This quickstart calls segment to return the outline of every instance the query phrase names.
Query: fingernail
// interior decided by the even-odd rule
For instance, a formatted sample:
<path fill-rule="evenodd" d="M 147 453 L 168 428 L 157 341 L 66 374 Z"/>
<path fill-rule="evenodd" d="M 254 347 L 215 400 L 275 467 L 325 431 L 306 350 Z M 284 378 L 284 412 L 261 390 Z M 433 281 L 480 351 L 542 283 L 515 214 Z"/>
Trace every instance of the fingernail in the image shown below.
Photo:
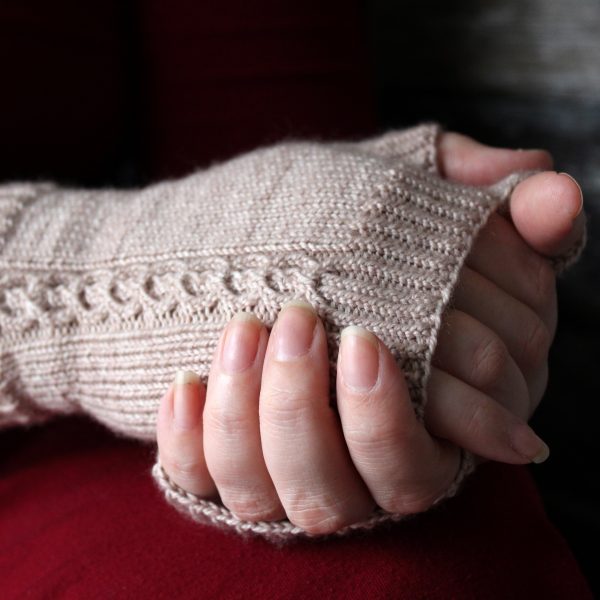
<path fill-rule="evenodd" d="M 560 172 L 559 175 L 564 175 L 571 179 L 577 186 L 579 190 L 580 196 L 580 203 L 579 207 L 577 211 L 573 216 L 572 218 L 574 219 L 580 214 L 583 209 L 583 205 L 584 201 L 583 197 L 583 193 L 582 189 L 580 185 L 574 177 L 569 174 L 565 172 Z"/>
<path fill-rule="evenodd" d="M 303 356 L 310 350 L 314 336 L 317 319 L 317 315 L 312 305 L 302 300 L 293 300 L 283 305 L 274 328 L 275 342 L 275 359 L 282 361 L 288 361 Z"/>
<path fill-rule="evenodd" d="M 340 366 L 344 384 L 358 391 L 365 392 L 373 388 L 378 378 L 379 370 L 379 350 L 377 338 L 364 328 L 356 326 L 349 326 L 344 329 L 341 334 Z"/>
<path fill-rule="evenodd" d="M 521 455 L 532 462 L 538 464 L 543 462 L 549 457 L 550 451 L 546 443 L 534 433 L 532 429 L 527 424 L 520 424 L 514 430 L 511 437 L 513 448 Z"/>
<path fill-rule="evenodd" d="M 549 448 L 542 440 L 542 445 L 539 451 L 536 455 L 532 460 L 534 463 L 538 464 L 542 463 L 548 459 L 550 452 Z"/>
<path fill-rule="evenodd" d="M 176 374 L 174 380 L 174 394 L 173 417 L 174 424 L 181 429 L 191 429 L 195 427 L 199 424 L 202 410 L 198 398 L 197 387 L 200 382 L 199 376 L 193 371 L 180 370 Z"/>
<path fill-rule="evenodd" d="M 250 367 L 254 362 L 256 358 L 262 325 L 259 319 L 250 313 L 244 312 L 237 312 L 227 326 L 223 346 L 221 357 L 221 365 L 224 371 L 230 373 L 237 373 L 242 372 Z"/>

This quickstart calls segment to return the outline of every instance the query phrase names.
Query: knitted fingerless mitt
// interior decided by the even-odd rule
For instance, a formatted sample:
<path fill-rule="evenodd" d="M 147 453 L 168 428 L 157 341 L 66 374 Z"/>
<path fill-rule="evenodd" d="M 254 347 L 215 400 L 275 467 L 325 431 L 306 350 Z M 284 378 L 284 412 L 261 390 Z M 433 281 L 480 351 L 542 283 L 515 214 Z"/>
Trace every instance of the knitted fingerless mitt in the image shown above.
<path fill-rule="evenodd" d="M 422 419 L 426 384 L 443 312 L 474 239 L 492 211 L 503 206 L 522 175 L 511 176 L 492 188 L 475 188 L 447 182 L 436 172 L 436 125 L 426 125 L 357 143 L 285 143 L 253 152 L 177 181 L 169 181 L 137 191 L 62 190 L 50 184 L 17 184 L 0 187 L 0 427 L 41 422 L 54 415 L 85 412 L 118 433 L 153 441 L 159 400 L 178 369 L 194 369 L 205 381 L 221 330 L 238 310 L 252 311 L 270 328 L 285 300 L 303 297 L 314 305 L 327 331 L 333 395 L 340 332 L 346 325 L 360 325 L 376 333 L 389 348 L 405 373 L 416 414 Z M 306 534 L 288 521 L 257 523 L 241 521 L 222 505 L 193 496 L 173 484 L 157 462 L 152 472 L 169 501 L 197 520 L 281 541 Z M 340 530 L 339 534 L 403 517 L 378 509 L 368 521 Z M 472 468 L 472 457 L 464 451 L 461 469 L 445 497 L 453 495 Z M 555 262 L 557 273 L 578 258 L 585 239 Z"/>

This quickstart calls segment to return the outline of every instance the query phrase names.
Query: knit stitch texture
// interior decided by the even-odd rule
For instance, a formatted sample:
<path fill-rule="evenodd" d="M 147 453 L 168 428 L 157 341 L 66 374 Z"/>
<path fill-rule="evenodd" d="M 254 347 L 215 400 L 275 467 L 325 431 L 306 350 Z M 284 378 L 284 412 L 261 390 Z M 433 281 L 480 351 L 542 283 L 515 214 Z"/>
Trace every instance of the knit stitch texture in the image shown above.
<path fill-rule="evenodd" d="M 448 305 L 462 265 L 480 228 L 495 209 L 503 210 L 513 188 L 526 174 L 515 174 L 489 188 L 463 186 L 440 178 L 436 164 L 437 125 L 429 124 L 356 143 L 288 142 L 257 150 L 176 181 L 168 181 L 135 191 L 62 189 L 50 184 L 13 184 L 0 187 L 0 427 L 39 423 L 57 414 L 86 413 L 120 434 L 153 441 L 159 400 L 178 369 L 195 370 L 205 382 L 220 332 L 237 310 L 251 311 L 271 328 L 283 303 L 294 298 L 308 299 L 323 320 L 328 338 L 332 396 L 335 401 L 335 369 L 341 329 L 358 324 L 377 334 L 390 349 L 405 374 L 415 411 L 422 420 L 426 385 L 444 309 Z M 173 484 L 157 461 L 152 474 L 170 502 L 196 520 L 280 542 L 308 534 L 288 521 L 257 523 L 241 521 L 222 505 L 191 495 Z M 338 535 L 405 517 L 377 509 L 370 519 L 339 531 Z M 473 470 L 472 456 L 466 451 L 454 482 L 440 501 L 455 494 L 465 476 Z M 558 274 L 577 259 L 584 246 L 585 236 L 553 264 Z"/>

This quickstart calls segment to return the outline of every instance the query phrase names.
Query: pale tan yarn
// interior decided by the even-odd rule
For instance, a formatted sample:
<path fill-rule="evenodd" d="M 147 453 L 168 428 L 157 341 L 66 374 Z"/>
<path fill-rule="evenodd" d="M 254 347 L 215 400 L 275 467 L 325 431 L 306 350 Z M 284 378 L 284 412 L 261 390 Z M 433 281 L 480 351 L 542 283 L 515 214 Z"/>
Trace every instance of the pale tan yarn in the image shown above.
<path fill-rule="evenodd" d="M 222 328 L 237 310 L 251 311 L 271 327 L 283 302 L 303 297 L 313 304 L 326 325 L 333 382 L 340 330 L 348 324 L 361 325 L 377 334 L 389 347 L 405 372 L 417 416 L 422 418 L 429 367 L 443 313 L 474 238 L 493 210 L 504 207 L 512 189 L 525 175 L 516 173 L 492 188 L 477 188 L 445 182 L 437 173 L 435 147 L 438 126 L 426 125 L 356 143 L 290 142 L 258 150 L 177 181 L 169 181 L 135 191 L 64 190 L 49 184 L 16 184 L 0 187 L 0 427 L 41 422 L 56 414 L 87 413 L 118 433 L 153 441 L 158 401 L 178 369 L 194 369 L 206 381 L 212 355 Z M 197 520 L 281 541 L 306 534 L 290 523 L 250 523 L 241 521 L 222 505 L 195 497 L 174 486 L 157 463 L 152 472 L 170 502 Z M 344 529 L 340 534 L 404 517 L 379 510 L 367 521 Z M 461 469 L 444 497 L 452 496 L 472 467 L 472 457 L 464 451 Z M 554 264 L 558 273 L 577 259 L 586 236 Z"/>

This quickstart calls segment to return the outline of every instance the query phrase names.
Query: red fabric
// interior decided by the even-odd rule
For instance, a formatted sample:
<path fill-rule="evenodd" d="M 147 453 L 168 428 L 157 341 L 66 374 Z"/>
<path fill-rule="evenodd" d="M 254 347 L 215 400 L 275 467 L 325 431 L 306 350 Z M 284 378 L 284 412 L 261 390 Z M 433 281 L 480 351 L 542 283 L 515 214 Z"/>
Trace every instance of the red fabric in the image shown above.
<path fill-rule="evenodd" d="M 6 600 L 21 598 L 43 599 L 168 598 L 419 598 L 438 599 L 575 598 L 582 600 L 592 597 L 565 542 L 547 519 L 526 468 L 494 464 L 483 465 L 458 496 L 437 510 L 369 535 L 321 542 L 303 541 L 281 550 L 260 539 L 242 540 L 235 535 L 193 523 L 166 505 L 149 474 L 154 448 L 114 437 L 99 426 L 81 419 L 66 419 L 33 431 L 5 433 L 1 439 L 0 522 L 0 596 Z"/>

